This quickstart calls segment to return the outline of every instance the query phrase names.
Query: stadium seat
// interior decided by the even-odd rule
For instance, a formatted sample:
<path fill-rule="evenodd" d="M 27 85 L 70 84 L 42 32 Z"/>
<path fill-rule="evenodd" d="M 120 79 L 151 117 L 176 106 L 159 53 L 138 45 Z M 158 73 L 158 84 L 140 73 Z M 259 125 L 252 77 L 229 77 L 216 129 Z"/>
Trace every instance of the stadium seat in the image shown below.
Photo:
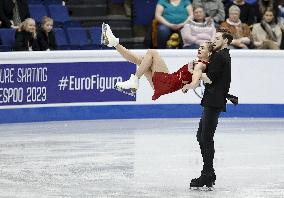
<path fill-rule="evenodd" d="M 15 34 L 16 30 L 15 29 L 7 28 L 0 28 L 0 39 L 2 42 L 2 48 L 7 49 L 8 51 L 8 49 L 12 50 L 15 44 Z"/>
<path fill-rule="evenodd" d="M 149 25 L 151 24 L 155 14 L 155 10 L 156 6 L 158 0 L 149 1 L 133 0 L 133 6 L 134 20 L 134 24 L 141 25 Z"/>
<path fill-rule="evenodd" d="M 65 21 L 63 25 L 64 29 L 66 29 L 70 27 L 82 27 L 80 22 L 78 21 L 66 21 L 66 23 Z"/>
<path fill-rule="evenodd" d="M 59 50 L 66 50 L 70 49 L 68 41 L 65 33 L 63 29 L 61 28 L 53 28 L 53 30 L 55 34 L 56 42 Z"/>
<path fill-rule="evenodd" d="M 74 49 L 78 48 L 79 49 L 92 49 L 93 47 L 88 36 L 86 29 L 79 27 L 69 27 L 71 28 L 67 28 L 66 30 L 69 40 L 71 47 Z"/>
<path fill-rule="evenodd" d="M 93 44 L 95 49 L 100 49 L 105 47 L 101 45 L 101 27 L 93 27 L 89 29 L 89 31 L 92 41 Z"/>
<path fill-rule="evenodd" d="M 48 10 L 51 18 L 56 22 L 64 24 L 65 22 L 70 21 L 70 19 L 67 8 L 65 6 L 59 5 L 48 5 Z"/>
<path fill-rule="evenodd" d="M 31 17 L 31 18 L 36 19 L 34 20 L 38 23 L 40 23 L 43 16 L 47 16 L 48 14 L 45 6 L 40 4 L 31 4 L 30 6 L 29 4 L 29 9 Z"/>
<path fill-rule="evenodd" d="M 62 0 L 44 0 L 44 4 L 47 5 L 62 5 Z"/>
<path fill-rule="evenodd" d="M 31 4 L 43 4 L 43 1 L 41 0 L 28 0 L 28 4 L 30 5 Z"/>

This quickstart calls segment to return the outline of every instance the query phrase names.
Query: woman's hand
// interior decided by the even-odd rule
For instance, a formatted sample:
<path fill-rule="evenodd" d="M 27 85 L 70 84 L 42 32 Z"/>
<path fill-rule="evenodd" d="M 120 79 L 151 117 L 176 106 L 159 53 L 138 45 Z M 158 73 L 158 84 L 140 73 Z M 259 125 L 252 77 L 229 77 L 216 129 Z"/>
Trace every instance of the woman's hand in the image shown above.
<path fill-rule="evenodd" d="M 191 84 L 187 84 L 183 86 L 182 91 L 183 93 L 187 93 L 189 89 L 193 89 L 192 85 Z"/>
<path fill-rule="evenodd" d="M 179 30 L 180 28 L 179 24 L 171 24 L 170 23 L 169 28 L 175 31 Z"/>

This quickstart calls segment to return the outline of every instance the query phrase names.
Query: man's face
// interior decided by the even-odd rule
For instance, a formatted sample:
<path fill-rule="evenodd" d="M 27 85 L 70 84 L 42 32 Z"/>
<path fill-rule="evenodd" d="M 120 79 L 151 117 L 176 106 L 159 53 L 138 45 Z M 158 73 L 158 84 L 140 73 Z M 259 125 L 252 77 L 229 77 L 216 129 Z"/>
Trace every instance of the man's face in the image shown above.
<path fill-rule="evenodd" d="M 214 47 L 214 51 L 217 51 L 222 48 L 223 44 L 224 44 L 224 40 L 222 36 L 222 33 L 218 32 L 217 32 L 213 41 L 211 42 L 213 42 L 215 46 Z"/>

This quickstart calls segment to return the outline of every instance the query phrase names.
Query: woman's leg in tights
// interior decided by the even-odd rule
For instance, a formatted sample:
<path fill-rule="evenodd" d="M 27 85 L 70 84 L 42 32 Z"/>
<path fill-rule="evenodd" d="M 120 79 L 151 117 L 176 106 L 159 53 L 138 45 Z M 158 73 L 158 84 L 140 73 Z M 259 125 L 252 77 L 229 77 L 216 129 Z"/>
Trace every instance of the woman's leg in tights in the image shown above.
<path fill-rule="evenodd" d="M 156 50 L 149 49 L 144 57 L 139 56 L 135 54 L 121 45 L 119 43 L 115 48 L 125 59 L 139 66 L 137 71 L 135 75 L 139 78 L 143 75 L 146 77 L 152 87 L 153 87 L 152 76 L 155 71 L 158 72 L 163 72 L 167 73 L 169 72 L 167 67 L 164 61 L 160 56 Z"/>
<path fill-rule="evenodd" d="M 153 76 L 154 71 L 155 72 L 160 72 L 169 73 L 169 71 L 164 61 L 157 51 L 152 49 L 149 49 L 146 54 L 142 60 L 141 64 L 139 66 L 138 70 L 137 70 L 135 75 L 139 78 L 143 75 L 145 74 L 145 72 L 151 71 Z"/>

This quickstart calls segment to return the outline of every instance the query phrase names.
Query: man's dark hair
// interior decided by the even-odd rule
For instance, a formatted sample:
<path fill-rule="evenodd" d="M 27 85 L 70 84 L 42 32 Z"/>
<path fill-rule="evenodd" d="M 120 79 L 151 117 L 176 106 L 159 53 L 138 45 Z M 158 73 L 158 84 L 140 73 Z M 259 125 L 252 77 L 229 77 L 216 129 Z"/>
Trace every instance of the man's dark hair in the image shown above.
<path fill-rule="evenodd" d="M 217 32 L 223 33 L 222 34 L 223 39 L 227 39 L 228 41 L 228 43 L 226 44 L 230 45 L 233 39 L 233 37 L 229 30 L 224 28 L 221 28 L 220 30 L 219 28 Z"/>

